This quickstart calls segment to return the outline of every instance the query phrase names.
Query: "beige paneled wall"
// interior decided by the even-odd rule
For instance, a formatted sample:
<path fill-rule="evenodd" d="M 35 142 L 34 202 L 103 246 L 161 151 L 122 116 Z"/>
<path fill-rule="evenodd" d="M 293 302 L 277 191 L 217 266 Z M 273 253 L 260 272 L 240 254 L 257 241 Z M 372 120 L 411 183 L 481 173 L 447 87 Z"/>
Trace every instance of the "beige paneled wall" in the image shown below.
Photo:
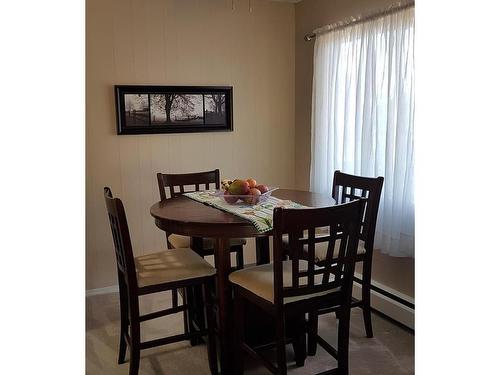
<path fill-rule="evenodd" d="M 148 208 L 159 199 L 155 177 L 157 171 L 184 172 L 220 168 L 224 177 L 251 176 L 275 186 L 309 189 L 310 121 L 313 43 L 303 42 L 303 35 L 316 27 L 356 14 L 387 6 L 393 0 L 304 0 L 296 4 L 257 0 L 234 0 L 217 0 L 87 0 L 86 50 L 86 288 L 92 289 L 116 284 L 115 260 L 103 201 L 102 188 L 107 184 L 122 198 L 126 207 L 135 250 L 139 254 L 165 247 L 164 235 L 155 227 Z M 232 85 L 234 89 L 234 133 L 219 133 L 125 136 L 116 136 L 113 84 Z M 374 279 L 406 294 L 413 295 L 414 263 L 412 259 L 392 258 L 376 253 L 374 261 Z M 244 253 L 248 261 L 253 261 L 253 240 Z"/>
<path fill-rule="evenodd" d="M 295 134 L 295 179 L 296 187 L 305 190 L 309 190 L 310 157 L 311 153 L 311 106 L 314 41 L 304 42 L 304 35 L 321 26 L 339 21 L 360 14 L 366 14 L 376 10 L 383 9 L 395 2 L 394 0 L 303 0 L 296 4 L 295 21 L 296 32 L 295 41 L 295 80 L 296 86 L 295 109 L 295 119 L 296 123 Z M 403 293 L 414 296 L 414 260 L 409 258 L 396 258 L 383 255 L 379 252 L 375 252 L 373 264 L 373 279 Z"/>
<path fill-rule="evenodd" d="M 293 187 L 295 183 L 295 133 L 294 90 L 295 32 L 294 5 L 263 0 L 242 1 L 220 0 L 87 0 L 86 51 L 86 288 L 93 289 L 116 284 L 115 262 L 110 233 L 104 206 L 102 188 L 107 185 L 124 200 L 135 251 L 139 254 L 165 248 L 165 235 L 155 227 L 148 208 L 159 199 L 155 177 L 157 171 L 178 173 L 220 168 L 224 177 L 253 177 L 274 186 Z M 232 85 L 234 90 L 234 131 L 226 133 L 116 136 L 113 84 Z M 254 254 L 252 244 L 246 253 L 247 260 L 251 261 Z"/>

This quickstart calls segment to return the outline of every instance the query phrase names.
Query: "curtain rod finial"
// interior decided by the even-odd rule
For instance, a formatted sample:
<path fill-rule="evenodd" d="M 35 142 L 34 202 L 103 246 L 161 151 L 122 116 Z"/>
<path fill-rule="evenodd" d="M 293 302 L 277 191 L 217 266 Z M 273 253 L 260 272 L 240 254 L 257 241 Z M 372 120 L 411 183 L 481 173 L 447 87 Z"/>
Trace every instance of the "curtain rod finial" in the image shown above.
<path fill-rule="evenodd" d="M 310 41 L 316 37 L 316 34 L 314 33 L 309 33 L 311 34 L 307 34 L 304 36 L 304 40 L 306 41 Z"/>

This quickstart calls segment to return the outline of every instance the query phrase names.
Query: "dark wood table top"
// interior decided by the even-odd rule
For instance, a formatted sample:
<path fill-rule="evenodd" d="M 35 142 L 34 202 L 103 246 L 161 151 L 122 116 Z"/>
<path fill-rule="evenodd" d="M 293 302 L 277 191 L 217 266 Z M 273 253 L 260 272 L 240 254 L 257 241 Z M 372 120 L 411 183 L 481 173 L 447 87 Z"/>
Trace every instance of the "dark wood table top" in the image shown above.
<path fill-rule="evenodd" d="M 221 366 L 221 374 L 230 375 L 234 373 L 232 361 L 234 357 L 233 348 L 231 301 L 231 288 L 228 278 L 231 271 L 231 260 L 228 245 L 228 238 L 241 238 L 256 237 L 257 264 L 269 263 L 269 240 L 267 236 L 273 233 L 259 234 L 251 222 L 232 214 L 208 205 L 196 201 L 184 196 L 179 196 L 156 203 L 152 206 L 150 212 L 154 218 L 157 226 L 169 234 L 178 234 L 193 237 L 210 237 L 215 239 L 215 266 L 217 270 L 216 276 L 218 296 L 217 301 L 218 307 Z M 291 200 L 309 207 L 321 207 L 335 205 L 335 200 L 327 195 L 295 190 L 281 189 L 273 192 L 273 196 L 283 199 Z"/>
<path fill-rule="evenodd" d="M 170 233 L 192 236 L 209 237 L 253 237 L 262 236 L 266 234 L 259 234 L 252 223 L 244 219 L 232 214 L 216 208 L 193 200 L 184 196 L 180 196 L 173 198 L 158 202 L 151 207 L 150 212 L 154 218 L 158 227 Z M 296 190 L 284 189 L 280 189 L 273 192 L 273 196 L 282 199 L 290 200 L 311 207 L 320 207 L 335 205 L 335 200 L 329 196 L 320 194 Z"/>

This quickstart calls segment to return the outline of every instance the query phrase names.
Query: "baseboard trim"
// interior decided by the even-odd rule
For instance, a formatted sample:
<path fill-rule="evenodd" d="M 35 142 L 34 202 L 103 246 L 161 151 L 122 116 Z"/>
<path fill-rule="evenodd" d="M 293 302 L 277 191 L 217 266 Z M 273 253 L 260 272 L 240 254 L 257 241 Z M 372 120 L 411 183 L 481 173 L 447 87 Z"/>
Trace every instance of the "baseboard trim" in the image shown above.
<path fill-rule="evenodd" d="M 93 289 L 86 290 L 86 297 L 98 295 L 113 293 L 117 293 L 119 291 L 118 286 L 119 285 L 114 285 L 106 287 Z"/>
<path fill-rule="evenodd" d="M 409 332 L 410 333 L 415 334 L 415 330 L 414 329 L 409 327 L 390 317 L 379 311 L 372 308 L 371 310 L 373 314 L 380 316 L 386 320 L 390 321 L 393 324 Z"/>
<path fill-rule="evenodd" d="M 372 285 L 376 288 L 371 290 L 371 305 L 373 309 L 405 326 L 414 331 L 414 324 L 415 316 L 414 308 L 408 306 L 414 306 L 414 299 L 387 286 L 372 280 Z M 353 283 L 353 296 L 357 298 L 361 298 L 361 285 L 357 283 Z M 396 299 L 390 297 L 391 294 L 397 297 Z M 381 289 L 385 294 L 376 291 Z M 356 273 L 355 277 L 360 277 L 362 276 Z M 404 301 L 404 303 L 397 301 L 399 300 Z"/>

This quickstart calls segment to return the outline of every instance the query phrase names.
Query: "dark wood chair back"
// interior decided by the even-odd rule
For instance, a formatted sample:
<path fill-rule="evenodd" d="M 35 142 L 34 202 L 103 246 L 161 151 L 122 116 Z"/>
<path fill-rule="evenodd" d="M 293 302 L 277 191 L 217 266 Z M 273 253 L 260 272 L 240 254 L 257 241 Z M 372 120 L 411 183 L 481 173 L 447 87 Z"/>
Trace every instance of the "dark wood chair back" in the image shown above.
<path fill-rule="evenodd" d="M 113 197 L 110 187 L 104 187 L 104 196 L 113 239 L 119 277 L 124 277 L 119 281 L 125 281 L 127 291 L 130 292 L 129 288 L 137 288 L 137 281 L 135 269 L 135 265 L 130 235 L 125 212 L 123 204 L 121 200 Z"/>
<path fill-rule="evenodd" d="M 355 259 L 360 233 L 361 218 L 365 204 L 365 198 L 331 207 L 309 209 L 291 209 L 275 208 L 273 217 L 274 239 L 273 249 L 274 269 L 274 289 L 275 304 L 282 304 L 284 298 L 323 292 L 339 288 L 342 295 L 350 298 L 354 273 Z M 286 233 L 289 239 L 288 252 L 292 266 L 292 287 L 283 287 L 283 267 L 282 258 L 285 250 L 283 246 L 283 237 Z M 317 266 L 315 252 L 316 243 L 328 242 L 328 249 L 324 266 Z M 316 229 L 326 227 L 330 229 L 328 235 L 317 235 Z M 299 262 L 306 257 L 307 261 L 307 270 L 300 269 Z M 340 249 L 334 258 L 334 250 L 336 246 Z M 307 245 L 307 255 L 303 254 L 304 245 Z"/>
<path fill-rule="evenodd" d="M 383 177 L 370 178 L 343 173 L 337 170 L 334 174 L 332 196 L 338 203 L 344 203 L 362 198 L 366 198 L 366 203 L 363 212 L 360 234 L 360 239 L 364 241 L 366 250 L 373 250 L 373 244 L 379 206 L 384 179 Z"/>
<path fill-rule="evenodd" d="M 210 189 L 212 184 L 216 189 L 220 189 L 220 173 L 218 168 L 212 171 L 192 173 L 182 174 L 167 174 L 157 173 L 157 177 L 161 200 L 167 199 L 166 189 L 169 189 L 170 198 L 180 195 L 191 190 L 186 190 L 186 186 L 194 186 L 195 191 L 200 191 L 200 187 L 202 187 L 206 190 Z"/>

